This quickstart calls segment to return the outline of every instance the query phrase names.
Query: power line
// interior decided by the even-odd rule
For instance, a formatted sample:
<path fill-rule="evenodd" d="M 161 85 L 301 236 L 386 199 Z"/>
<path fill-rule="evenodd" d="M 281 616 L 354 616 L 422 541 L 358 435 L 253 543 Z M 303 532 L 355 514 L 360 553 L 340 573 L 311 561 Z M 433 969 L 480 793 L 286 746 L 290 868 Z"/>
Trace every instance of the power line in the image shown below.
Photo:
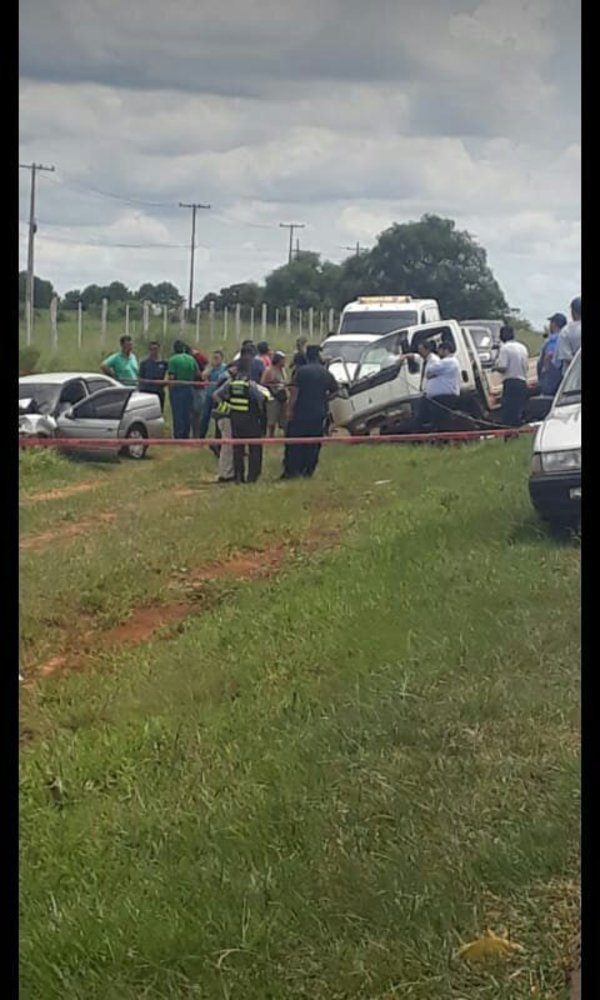
<path fill-rule="evenodd" d="M 34 319 L 34 240 L 37 227 L 35 220 L 35 184 L 37 171 L 43 171 L 52 173 L 56 170 L 54 166 L 33 163 L 29 164 L 19 164 L 19 168 L 29 170 L 31 179 L 30 188 L 30 204 L 28 249 L 26 293 L 27 344 L 30 345 L 32 340 Z"/>
<path fill-rule="evenodd" d="M 289 230 L 289 243 L 288 264 L 291 264 L 292 260 L 293 252 L 293 238 L 294 230 L 298 229 L 305 228 L 305 224 L 300 224 L 296 223 L 288 224 L 279 223 L 279 228 L 285 228 Z"/>
<path fill-rule="evenodd" d="M 196 216 L 197 209 L 202 209 L 209 210 L 212 205 L 200 203 L 187 203 L 179 202 L 179 208 L 190 208 L 192 212 L 191 244 L 190 245 L 191 256 L 190 265 L 190 281 L 188 307 L 190 311 L 193 309 L 193 294 L 194 272 L 195 238 Z"/>

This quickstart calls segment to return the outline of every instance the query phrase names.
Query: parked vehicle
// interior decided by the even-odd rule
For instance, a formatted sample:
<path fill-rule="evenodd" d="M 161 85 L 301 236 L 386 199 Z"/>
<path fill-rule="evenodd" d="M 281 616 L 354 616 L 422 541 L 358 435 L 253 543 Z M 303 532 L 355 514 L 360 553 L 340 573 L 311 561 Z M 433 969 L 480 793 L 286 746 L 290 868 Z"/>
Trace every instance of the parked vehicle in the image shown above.
<path fill-rule="evenodd" d="M 580 349 L 568 369 L 554 401 L 547 396 L 549 411 L 535 435 L 529 482 L 529 491 L 532 504 L 542 519 L 558 527 L 579 527 L 581 515 L 581 390 L 582 374 L 581 351 Z"/>
<path fill-rule="evenodd" d="M 352 379 L 347 371 L 339 396 L 330 402 L 330 410 L 334 425 L 348 430 L 353 434 L 367 434 L 375 430 L 401 433 L 413 429 L 413 404 L 422 394 L 422 362 L 420 358 L 409 363 L 404 355 L 416 353 L 419 344 L 425 340 L 432 340 L 438 345 L 444 340 L 453 344 L 461 369 L 463 412 L 476 419 L 486 419 L 494 405 L 494 398 L 488 378 L 481 365 L 478 354 L 468 329 L 461 327 L 454 319 L 400 329 L 374 341 L 363 350 Z"/>
<path fill-rule="evenodd" d="M 323 357 L 333 375 L 340 384 L 347 384 L 347 378 L 353 379 L 356 370 L 357 364 L 364 349 L 374 341 L 378 339 L 379 335 L 358 334 L 354 335 L 331 335 L 321 345 Z"/>
<path fill-rule="evenodd" d="M 108 376 L 95 373 L 66 372 L 28 375 L 19 379 L 19 435 L 23 437 L 90 438 L 123 439 L 129 442 L 121 451 L 133 459 L 142 459 L 148 450 L 143 440 L 162 436 L 164 429 L 164 419 L 161 412 L 159 399 L 155 394 L 139 392 L 133 388 L 124 386 Z M 81 451 L 95 450 L 82 447 Z"/>
<path fill-rule="evenodd" d="M 363 335 L 380 336 L 403 327 L 439 321 L 441 317 L 437 301 L 433 299 L 415 299 L 408 295 L 390 295 L 388 296 L 362 296 L 345 306 L 340 317 L 338 336 L 347 336 Z"/>
<path fill-rule="evenodd" d="M 492 369 L 497 359 L 499 348 L 499 341 L 495 341 L 492 331 L 486 326 L 476 325 L 471 322 L 462 324 L 470 333 L 479 356 L 482 367 L 486 369 Z"/>

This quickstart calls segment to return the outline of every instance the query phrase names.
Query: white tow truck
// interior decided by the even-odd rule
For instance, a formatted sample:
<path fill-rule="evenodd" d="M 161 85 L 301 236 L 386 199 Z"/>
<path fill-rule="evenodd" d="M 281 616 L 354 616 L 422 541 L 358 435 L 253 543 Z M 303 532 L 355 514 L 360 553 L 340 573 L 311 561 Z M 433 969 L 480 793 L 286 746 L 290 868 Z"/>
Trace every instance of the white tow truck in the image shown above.
<path fill-rule="evenodd" d="M 331 361 L 330 370 L 338 382 L 342 383 L 346 381 L 348 374 L 353 379 L 360 355 L 367 346 L 383 335 L 401 327 L 441 320 L 438 302 L 433 299 L 415 299 L 408 295 L 388 295 L 386 296 L 362 296 L 346 305 L 341 314 L 337 334 L 331 333 L 321 345 L 323 356 Z M 344 361 L 345 367 L 341 365 L 340 361 Z"/>
<path fill-rule="evenodd" d="M 343 428 L 355 435 L 366 435 L 372 432 L 395 433 L 410 432 L 414 426 L 413 403 L 422 396 L 422 359 L 406 356 L 416 354 L 419 344 L 428 339 L 438 345 L 444 341 L 453 345 L 461 372 L 461 412 L 478 421 L 489 419 L 497 403 L 487 372 L 483 369 L 478 352 L 469 331 L 454 320 L 437 321 L 398 328 L 375 340 L 364 348 L 352 373 L 348 369 L 342 359 L 334 359 L 337 368 L 345 369 L 343 378 L 337 378 L 341 392 L 330 402 L 330 413 L 334 427 Z"/>

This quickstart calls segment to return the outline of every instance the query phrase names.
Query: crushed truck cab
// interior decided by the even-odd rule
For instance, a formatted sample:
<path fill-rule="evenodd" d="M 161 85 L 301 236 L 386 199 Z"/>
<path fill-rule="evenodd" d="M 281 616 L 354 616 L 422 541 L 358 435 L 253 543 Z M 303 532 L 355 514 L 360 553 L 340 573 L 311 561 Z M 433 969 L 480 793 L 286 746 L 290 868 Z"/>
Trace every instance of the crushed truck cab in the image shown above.
<path fill-rule="evenodd" d="M 416 354 L 419 344 L 428 339 L 438 345 L 444 341 L 453 344 L 461 372 L 461 411 L 476 419 L 486 419 L 496 402 L 487 375 L 482 366 L 470 332 L 454 320 L 445 320 L 398 329 L 375 340 L 365 348 L 351 377 L 347 371 L 339 395 L 331 401 L 330 410 L 334 426 L 348 430 L 352 434 L 360 435 L 378 431 L 400 432 L 413 430 L 413 403 L 423 395 L 422 389 L 423 363 L 421 357 L 409 359 L 408 355 Z"/>

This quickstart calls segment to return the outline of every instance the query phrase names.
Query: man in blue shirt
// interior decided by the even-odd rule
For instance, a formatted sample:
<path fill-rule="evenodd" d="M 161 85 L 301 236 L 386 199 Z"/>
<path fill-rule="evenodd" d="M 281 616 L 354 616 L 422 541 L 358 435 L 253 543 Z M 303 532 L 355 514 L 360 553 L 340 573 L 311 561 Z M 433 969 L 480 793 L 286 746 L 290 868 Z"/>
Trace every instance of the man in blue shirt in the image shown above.
<path fill-rule="evenodd" d="M 460 404 L 460 366 L 455 356 L 454 345 L 445 340 L 438 347 L 438 355 L 437 359 L 431 348 L 425 367 L 424 396 L 417 410 L 417 430 L 422 431 L 426 425 L 431 424 L 434 430 L 440 430 L 445 426 L 448 410 L 456 410 Z"/>
<path fill-rule="evenodd" d="M 139 367 L 139 391 L 152 393 L 158 396 L 162 412 L 164 409 L 165 389 L 163 385 L 156 384 L 159 382 L 164 382 L 166 376 L 167 362 L 160 358 L 160 345 L 155 341 L 151 341 L 148 346 L 148 357 L 142 360 Z"/>
<path fill-rule="evenodd" d="M 537 363 L 538 387 L 540 395 L 555 396 L 561 381 L 561 370 L 554 362 L 558 346 L 561 331 L 567 324 L 567 317 L 561 313 L 556 313 L 548 319 L 550 333 L 543 346 Z"/>
<path fill-rule="evenodd" d="M 290 396 L 290 408 L 291 414 L 285 437 L 297 437 L 318 438 L 324 435 L 328 411 L 329 400 L 337 393 L 339 387 L 334 377 L 322 363 L 319 345 L 309 345 L 306 350 L 306 363 L 298 368 L 294 375 Z M 321 445 L 313 444 L 287 444 L 285 448 L 282 479 L 289 479 L 301 476 L 308 478 L 312 477 L 318 465 Z"/>

